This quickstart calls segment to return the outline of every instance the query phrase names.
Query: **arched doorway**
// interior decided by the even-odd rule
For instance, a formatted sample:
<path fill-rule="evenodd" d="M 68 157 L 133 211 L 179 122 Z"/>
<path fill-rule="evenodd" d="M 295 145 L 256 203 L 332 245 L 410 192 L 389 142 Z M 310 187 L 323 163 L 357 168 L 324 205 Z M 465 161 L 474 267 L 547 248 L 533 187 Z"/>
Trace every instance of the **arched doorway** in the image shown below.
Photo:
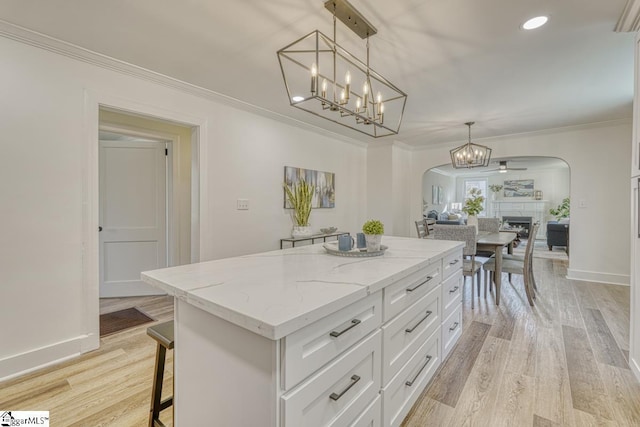
<path fill-rule="evenodd" d="M 447 220 L 463 214 L 461 209 L 469 189 L 475 187 L 480 189 L 485 197 L 484 209 L 480 216 L 504 218 L 515 217 L 530 217 L 541 223 L 536 238 L 542 240 L 546 235 L 546 223 L 557 219 L 548 211 L 562 203 L 563 199 L 568 198 L 570 194 L 570 167 L 564 160 L 554 157 L 532 156 L 513 157 L 494 158 L 487 168 L 455 169 L 449 164 L 440 165 L 424 172 L 422 182 L 423 216 L 437 214 L 438 220 Z"/>

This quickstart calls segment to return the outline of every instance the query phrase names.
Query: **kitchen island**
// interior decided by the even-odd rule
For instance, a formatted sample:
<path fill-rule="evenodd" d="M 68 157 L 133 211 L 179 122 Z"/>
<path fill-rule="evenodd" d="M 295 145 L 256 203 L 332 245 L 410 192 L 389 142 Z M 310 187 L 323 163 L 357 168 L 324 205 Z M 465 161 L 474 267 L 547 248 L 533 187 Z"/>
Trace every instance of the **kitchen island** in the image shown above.
<path fill-rule="evenodd" d="M 320 244 L 144 272 L 141 279 L 175 296 L 174 410 L 176 426 L 202 425 L 239 426 L 296 426 L 399 425 L 461 332 L 462 242 L 384 236 L 383 244 L 390 247 L 382 257 L 351 258 L 329 255 Z"/>

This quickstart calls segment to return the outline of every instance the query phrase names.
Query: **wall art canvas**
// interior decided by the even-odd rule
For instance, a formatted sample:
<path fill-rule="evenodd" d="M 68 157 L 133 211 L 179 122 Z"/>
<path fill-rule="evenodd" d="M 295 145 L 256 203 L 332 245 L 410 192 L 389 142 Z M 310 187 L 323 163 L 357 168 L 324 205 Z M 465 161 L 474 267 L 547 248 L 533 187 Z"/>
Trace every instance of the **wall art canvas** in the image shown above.
<path fill-rule="evenodd" d="M 534 179 L 529 179 L 525 180 L 504 180 L 504 197 L 533 197 L 534 193 Z"/>
<path fill-rule="evenodd" d="M 326 172 L 287 166 L 285 166 L 285 171 L 284 182 L 289 186 L 296 184 L 302 179 L 306 182 L 314 185 L 315 189 L 312 201 L 312 208 L 335 208 L 335 174 L 330 172 Z M 283 188 L 284 198 L 284 207 L 290 209 L 291 207 L 287 200 L 286 194 Z"/>
<path fill-rule="evenodd" d="M 438 189 L 438 204 L 442 205 L 443 204 L 445 203 L 445 195 L 446 195 L 445 191 L 443 187 L 439 186 Z"/>

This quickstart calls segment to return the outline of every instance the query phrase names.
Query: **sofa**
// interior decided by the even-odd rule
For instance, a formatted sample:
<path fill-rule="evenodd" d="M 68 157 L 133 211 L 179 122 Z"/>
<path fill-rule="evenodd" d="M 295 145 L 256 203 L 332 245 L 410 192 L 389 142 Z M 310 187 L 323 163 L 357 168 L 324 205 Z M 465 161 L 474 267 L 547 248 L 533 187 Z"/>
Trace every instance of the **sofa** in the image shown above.
<path fill-rule="evenodd" d="M 568 253 L 569 237 L 569 223 L 554 221 L 549 221 L 547 224 L 546 236 L 547 238 L 547 245 L 550 251 L 552 250 L 553 246 L 558 246 L 565 247 Z"/>
<path fill-rule="evenodd" d="M 436 219 L 436 224 L 443 225 L 462 225 L 466 224 L 466 220 L 461 217 L 460 215 L 447 213 L 448 212 L 439 213 L 435 210 L 431 210 L 425 215 L 425 219 L 426 218 Z M 460 216 L 457 218 L 452 218 L 455 216 Z"/>

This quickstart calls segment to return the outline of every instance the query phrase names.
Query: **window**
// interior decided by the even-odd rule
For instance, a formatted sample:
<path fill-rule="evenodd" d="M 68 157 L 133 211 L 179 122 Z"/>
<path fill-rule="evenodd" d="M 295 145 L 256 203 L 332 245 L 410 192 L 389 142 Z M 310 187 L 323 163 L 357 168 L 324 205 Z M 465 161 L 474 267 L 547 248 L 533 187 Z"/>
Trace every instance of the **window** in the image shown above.
<path fill-rule="evenodd" d="M 479 178 L 475 178 L 473 179 L 469 179 L 464 181 L 464 199 L 467 199 L 472 188 L 476 188 L 480 189 L 481 193 L 485 198 L 485 200 L 483 203 L 483 211 L 478 216 L 486 216 L 486 212 L 487 208 L 486 204 L 487 200 L 488 190 L 487 192 L 488 183 L 487 179 Z"/>

